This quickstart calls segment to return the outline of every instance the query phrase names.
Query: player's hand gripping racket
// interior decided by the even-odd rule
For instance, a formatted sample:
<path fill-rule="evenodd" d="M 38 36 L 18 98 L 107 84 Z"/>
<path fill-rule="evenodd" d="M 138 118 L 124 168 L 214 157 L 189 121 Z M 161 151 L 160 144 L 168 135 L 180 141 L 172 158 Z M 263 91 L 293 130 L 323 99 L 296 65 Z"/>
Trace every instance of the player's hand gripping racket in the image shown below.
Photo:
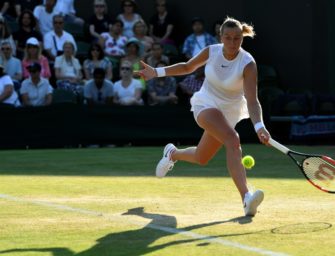
<path fill-rule="evenodd" d="M 270 138 L 268 143 L 272 146 L 288 156 L 295 162 L 302 172 L 308 181 L 317 188 L 325 192 L 331 193 L 335 193 L 335 161 L 329 157 L 321 155 L 307 154 L 293 151 L 276 141 Z"/>

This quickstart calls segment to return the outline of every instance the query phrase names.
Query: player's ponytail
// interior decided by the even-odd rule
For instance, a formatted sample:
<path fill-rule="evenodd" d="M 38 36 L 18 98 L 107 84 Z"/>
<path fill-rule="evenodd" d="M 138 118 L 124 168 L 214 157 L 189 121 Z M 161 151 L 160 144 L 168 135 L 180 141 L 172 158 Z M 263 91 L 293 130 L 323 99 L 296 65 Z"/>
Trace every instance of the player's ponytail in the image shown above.
<path fill-rule="evenodd" d="M 253 38 L 255 36 L 255 32 L 253 26 L 245 23 L 242 23 L 242 33 L 244 37 L 249 37 Z"/>
<path fill-rule="evenodd" d="M 224 21 L 220 28 L 220 31 L 221 35 L 222 35 L 225 28 L 232 28 L 239 27 L 242 31 L 243 37 L 247 37 L 247 36 L 252 38 L 255 36 L 255 32 L 253 26 L 246 23 L 242 23 L 239 21 L 233 18 L 229 17 L 227 17 Z"/>

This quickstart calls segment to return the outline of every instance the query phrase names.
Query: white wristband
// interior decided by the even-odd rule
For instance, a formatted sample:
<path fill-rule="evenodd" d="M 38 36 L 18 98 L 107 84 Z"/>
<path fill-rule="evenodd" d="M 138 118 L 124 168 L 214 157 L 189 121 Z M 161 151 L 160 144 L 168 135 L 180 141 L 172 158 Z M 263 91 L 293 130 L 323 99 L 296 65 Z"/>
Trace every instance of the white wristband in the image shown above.
<path fill-rule="evenodd" d="M 254 126 L 254 128 L 256 132 L 257 133 L 259 129 L 263 128 L 264 127 L 265 127 L 263 122 L 257 122 Z"/>
<path fill-rule="evenodd" d="M 157 75 L 157 77 L 162 77 L 166 76 L 166 72 L 164 67 L 158 67 L 160 68 L 155 68 Z"/>

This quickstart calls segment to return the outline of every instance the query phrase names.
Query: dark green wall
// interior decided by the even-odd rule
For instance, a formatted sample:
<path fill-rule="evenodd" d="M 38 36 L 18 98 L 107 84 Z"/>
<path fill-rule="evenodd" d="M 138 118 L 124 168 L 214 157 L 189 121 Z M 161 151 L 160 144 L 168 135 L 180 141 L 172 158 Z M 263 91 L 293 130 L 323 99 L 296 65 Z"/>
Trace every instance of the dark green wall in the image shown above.
<path fill-rule="evenodd" d="M 228 15 L 249 23 L 254 24 L 257 35 L 254 40 L 246 39 L 243 46 L 252 53 L 259 64 L 271 64 L 278 70 L 283 88 L 298 87 L 305 87 L 325 91 L 334 90 L 334 76 L 332 72 L 334 65 L 334 53 L 332 49 L 334 44 L 335 5 L 333 0 L 284 0 L 280 1 L 258 0 L 254 1 L 246 0 L 209 0 L 205 1 L 183 0 L 167 0 L 169 4 L 169 10 L 176 16 L 178 36 L 180 42 L 191 32 L 190 21 L 193 16 L 202 16 L 206 21 L 207 29 L 212 32 L 212 24 L 217 20 L 221 20 Z M 139 11 L 147 22 L 154 11 L 154 0 L 137 0 Z M 92 10 L 92 0 L 78 0 L 77 3 L 79 16 L 88 17 Z M 120 0 L 108 1 L 109 12 L 113 18 L 120 12 Z"/>

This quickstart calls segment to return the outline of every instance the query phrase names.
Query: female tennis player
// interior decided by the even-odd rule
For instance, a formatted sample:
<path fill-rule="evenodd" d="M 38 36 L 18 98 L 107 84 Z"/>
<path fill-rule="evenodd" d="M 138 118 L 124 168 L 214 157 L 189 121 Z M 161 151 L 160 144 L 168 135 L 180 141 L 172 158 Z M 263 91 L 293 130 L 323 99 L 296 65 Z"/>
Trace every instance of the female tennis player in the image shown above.
<path fill-rule="evenodd" d="M 241 48 L 244 37 L 248 36 L 253 38 L 255 34 L 252 26 L 229 17 L 221 24 L 221 43 L 208 46 L 190 60 L 161 68 L 154 68 L 142 62 L 144 68 L 137 73 L 147 80 L 156 77 L 184 75 L 192 73 L 198 68 L 205 65 L 205 73 L 206 77 L 200 91 L 196 92 L 191 99 L 191 109 L 198 125 L 204 130 L 201 140 L 197 146 L 183 149 L 178 149 L 171 143 L 165 146 L 162 159 L 158 163 L 156 170 L 156 176 L 163 177 L 170 171 L 178 160 L 204 165 L 208 163 L 224 144 L 226 150 L 227 168 L 241 196 L 246 216 L 254 216 L 260 203 L 263 201 L 264 195 L 263 191 L 257 190 L 253 192 L 248 189 L 245 169 L 241 163 L 242 153 L 239 136 L 235 129 L 236 124 L 241 120 L 250 117 L 261 144 L 267 144 L 270 136 L 264 125 L 262 118 L 262 111 L 257 94 L 257 67 L 254 59 L 251 54 Z"/>

